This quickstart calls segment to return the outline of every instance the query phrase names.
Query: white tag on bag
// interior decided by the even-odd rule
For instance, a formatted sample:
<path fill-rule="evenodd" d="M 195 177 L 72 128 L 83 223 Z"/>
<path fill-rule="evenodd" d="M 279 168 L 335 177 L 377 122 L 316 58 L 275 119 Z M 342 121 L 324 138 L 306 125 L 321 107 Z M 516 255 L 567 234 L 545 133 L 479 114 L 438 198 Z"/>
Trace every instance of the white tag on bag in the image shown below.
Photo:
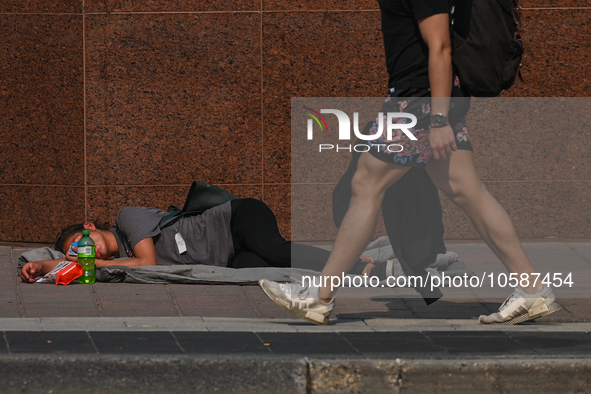
<path fill-rule="evenodd" d="M 175 235 L 175 240 L 180 254 L 186 253 L 187 249 L 185 241 L 180 233 L 177 232 Z"/>

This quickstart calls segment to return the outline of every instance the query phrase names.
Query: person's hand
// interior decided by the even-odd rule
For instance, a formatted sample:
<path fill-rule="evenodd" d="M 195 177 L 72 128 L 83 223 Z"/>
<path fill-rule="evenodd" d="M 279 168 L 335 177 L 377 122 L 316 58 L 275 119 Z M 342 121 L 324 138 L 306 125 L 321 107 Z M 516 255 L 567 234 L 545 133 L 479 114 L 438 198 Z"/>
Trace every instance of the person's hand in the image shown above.
<path fill-rule="evenodd" d="M 43 269 L 43 263 L 36 261 L 32 262 L 29 262 L 24 265 L 21 271 L 21 277 L 22 281 L 30 283 L 35 282 L 35 278 L 42 275 Z"/>
<path fill-rule="evenodd" d="M 70 255 L 69 252 L 69 248 L 66 252 L 66 260 L 71 261 L 77 261 L 77 255 L 75 256 Z M 72 250 L 77 253 L 78 249 L 78 247 L 76 246 L 72 246 Z"/>
<path fill-rule="evenodd" d="M 361 255 L 360 258 L 361 261 L 367 264 L 375 264 L 375 260 L 371 257 L 366 255 Z"/>
<path fill-rule="evenodd" d="M 430 128 L 429 139 L 431 149 L 435 160 L 446 159 L 447 157 L 451 157 L 452 153 L 457 150 L 457 147 L 453 130 L 450 125 L 445 126 L 437 128 L 433 127 Z"/>
<path fill-rule="evenodd" d="M 362 255 L 361 257 L 360 255 L 360 260 L 365 263 L 366 263 L 366 265 L 361 273 L 369 276 L 369 275 L 374 267 L 375 269 L 375 261 L 373 258 L 366 255 Z"/>

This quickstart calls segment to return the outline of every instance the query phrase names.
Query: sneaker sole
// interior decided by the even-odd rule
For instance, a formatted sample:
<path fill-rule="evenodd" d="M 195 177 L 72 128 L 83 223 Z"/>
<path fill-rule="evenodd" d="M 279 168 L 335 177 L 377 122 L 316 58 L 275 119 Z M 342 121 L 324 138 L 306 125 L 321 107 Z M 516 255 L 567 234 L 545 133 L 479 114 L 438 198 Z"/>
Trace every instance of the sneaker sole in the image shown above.
<path fill-rule="evenodd" d="M 280 307 L 296 316 L 316 325 L 328 325 L 329 321 L 328 317 L 324 317 L 324 321 L 320 322 L 306 317 L 306 312 L 300 309 L 296 308 L 292 308 L 291 304 L 289 304 L 282 300 L 276 297 L 272 293 L 268 291 L 262 283 L 260 286 L 266 295 L 274 302 Z"/>
<path fill-rule="evenodd" d="M 491 323 L 484 323 L 480 322 L 480 324 L 485 325 L 514 325 L 522 323 L 544 316 L 548 315 L 562 309 L 561 305 L 555 301 L 548 307 L 548 311 L 537 315 L 530 316 L 529 313 L 518 316 L 512 319 L 505 322 Z"/>

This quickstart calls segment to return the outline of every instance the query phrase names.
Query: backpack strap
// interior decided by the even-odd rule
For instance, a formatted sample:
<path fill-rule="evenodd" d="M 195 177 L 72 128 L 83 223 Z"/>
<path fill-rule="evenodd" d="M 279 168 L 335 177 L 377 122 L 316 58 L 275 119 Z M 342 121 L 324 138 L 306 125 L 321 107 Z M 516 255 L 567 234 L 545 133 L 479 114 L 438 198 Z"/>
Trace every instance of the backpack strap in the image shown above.
<path fill-rule="evenodd" d="M 117 226 L 114 226 L 115 231 L 120 240 L 124 247 L 128 258 L 133 258 L 136 256 L 135 255 L 127 237 Z M 121 252 L 123 251 L 119 251 L 121 258 Z"/>
<path fill-rule="evenodd" d="M 159 223 L 159 228 L 162 229 L 169 226 L 173 224 L 177 221 L 182 217 L 183 212 L 179 210 L 177 211 L 171 211 L 169 210 L 167 214 L 161 218 L 161 219 Z"/>

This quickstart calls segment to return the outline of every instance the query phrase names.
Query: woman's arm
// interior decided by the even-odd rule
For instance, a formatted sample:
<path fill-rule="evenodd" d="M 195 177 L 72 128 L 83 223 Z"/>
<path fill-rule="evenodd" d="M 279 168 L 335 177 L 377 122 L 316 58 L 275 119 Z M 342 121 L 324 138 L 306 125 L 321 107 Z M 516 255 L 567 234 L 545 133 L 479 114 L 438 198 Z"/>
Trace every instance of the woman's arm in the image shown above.
<path fill-rule="evenodd" d="M 452 84 L 452 56 L 448 14 L 436 14 L 419 20 L 418 24 L 423 39 L 429 49 L 429 80 L 432 98 L 431 109 L 431 114 L 439 113 L 448 116 Z M 450 125 L 442 127 L 431 127 L 429 138 L 434 160 L 444 159 L 452 154 L 457 148 L 453 131 Z"/>

